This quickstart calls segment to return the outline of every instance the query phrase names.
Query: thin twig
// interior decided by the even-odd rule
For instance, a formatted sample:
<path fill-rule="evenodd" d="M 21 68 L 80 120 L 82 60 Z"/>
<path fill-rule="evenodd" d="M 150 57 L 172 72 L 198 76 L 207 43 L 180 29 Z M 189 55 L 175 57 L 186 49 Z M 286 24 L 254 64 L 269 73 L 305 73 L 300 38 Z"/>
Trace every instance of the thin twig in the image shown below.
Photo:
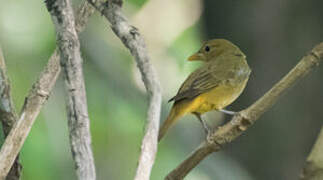
<path fill-rule="evenodd" d="M 136 171 L 135 180 L 148 180 L 150 176 L 151 170 L 155 160 L 155 156 L 157 151 L 157 140 L 159 125 L 160 114 L 161 104 L 161 90 L 159 81 L 156 74 L 155 70 L 150 62 L 150 58 L 148 54 L 144 40 L 140 34 L 139 35 L 138 29 L 131 25 L 123 13 L 121 8 L 122 4 L 122 0 L 111 0 L 104 3 L 100 2 L 95 2 L 92 0 L 88 0 L 102 15 L 106 17 L 111 24 L 111 28 L 129 50 L 136 61 L 139 69 L 148 94 L 149 101 L 149 105 L 147 113 L 147 119 L 145 127 L 145 134 L 142 141 L 141 149 L 141 153 L 139 159 L 138 166 Z"/>
<path fill-rule="evenodd" d="M 47 100 L 55 84 L 60 71 L 59 56 L 57 48 L 50 58 L 48 63 L 45 68 L 40 75 L 37 81 L 33 84 L 32 88 L 29 93 L 25 100 L 24 106 L 22 108 L 20 117 L 16 123 L 15 122 L 13 126 L 4 143 L 1 148 L 0 153 L 0 179 L 4 179 L 8 173 L 8 172 L 21 148 L 28 135 L 31 128 L 43 105 Z M 86 1 L 81 4 L 80 8 L 78 8 L 76 21 L 77 25 L 76 25 L 78 32 L 82 31 L 84 29 L 86 22 L 88 18 L 94 11 L 92 6 Z"/>
<path fill-rule="evenodd" d="M 5 61 L 2 51 L 1 46 L 0 48 L 0 119 L 1 121 L 4 134 L 5 137 L 9 134 L 10 130 L 15 122 L 17 121 L 18 117 L 12 99 L 11 92 L 11 88 L 8 76 L 7 75 Z M 6 178 L 8 180 L 19 180 L 20 178 L 22 166 L 19 162 L 19 155 L 18 155 Z"/>
<path fill-rule="evenodd" d="M 305 166 L 301 175 L 301 180 L 322 180 L 323 178 L 323 125 L 320 132 L 320 133 L 310 154 L 307 159 L 306 162 Z"/>
<path fill-rule="evenodd" d="M 177 167 L 167 175 L 165 179 L 170 180 L 181 180 L 197 165 L 206 157 L 213 152 L 219 151 L 223 145 L 229 143 L 238 137 L 260 118 L 261 115 L 273 106 L 273 105 L 283 93 L 307 74 L 316 66 L 322 61 L 323 55 L 323 43 L 321 43 L 316 46 L 313 49 L 308 55 L 304 56 L 296 66 L 284 77 L 276 84 L 262 97 L 256 101 L 256 102 L 246 109 L 241 111 L 231 119 L 231 121 L 227 123 L 223 126 L 214 131 L 190 156 Z"/>
<path fill-rule="evenodd" d="M 77 33 L 75 27 L 75 22 L 70 0 L 46 0 L 46 6 L 51 15 L 57 34 L 57 44 L 60 54 L 60 62 L 65 79 L 65 86 L 67 98 L 68 124 L 69 127 L 70 141 L 72 153 L 75 163 L 77 177 L 81 180 L 95 180 L 96 178 L 95 168 L 93 154 L 91 146 L 90 121 L 88 111 L 85 87 L 82 64 L 83 62 L 80 51 L 80 45 Z"/>

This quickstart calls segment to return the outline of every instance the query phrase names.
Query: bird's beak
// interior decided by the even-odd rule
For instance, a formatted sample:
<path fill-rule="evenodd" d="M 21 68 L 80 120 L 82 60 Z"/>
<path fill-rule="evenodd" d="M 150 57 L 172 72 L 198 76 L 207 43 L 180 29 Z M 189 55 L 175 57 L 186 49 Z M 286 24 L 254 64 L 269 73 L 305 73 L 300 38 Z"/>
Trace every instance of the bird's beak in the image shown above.
<path fill-rule="evenodd" d="M 205 58 L 203 54 L 199 52 L 196 53 L 192 55 L 188 58 L 188 61 L 194 61 L 203 60 Z"/>

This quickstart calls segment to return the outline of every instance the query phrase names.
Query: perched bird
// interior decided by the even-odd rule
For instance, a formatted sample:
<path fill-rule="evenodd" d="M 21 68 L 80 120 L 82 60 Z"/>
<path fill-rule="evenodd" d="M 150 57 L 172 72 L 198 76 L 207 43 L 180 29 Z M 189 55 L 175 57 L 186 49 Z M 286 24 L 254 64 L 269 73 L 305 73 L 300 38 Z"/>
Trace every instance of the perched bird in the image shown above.
<path fill-rule="evenodd" d="M 200 50 L 188 58 L 189 61 L 200 61 L 204 62 L 202 66 L 191 73 L 182 85 L 176 95 L 168 101 L 175 101 L 168 116 L 160 128 L 158 140 L 160 141 L 170 127 L 179 119 L 186 114 L 191 113 L 195 115 L 202 124 L 207 134 L 209 132 L 206 123 L 201 119 L 201 114 L 213 110 L 218 110 L 230 114 L 234 114 L 235 112 L 224 110 L 224 108 L 233 102 L 243 91 L 249 78 L 251 71 L 247 63 L 245 55 L 237 46 L 225 39 L 213 39 L 204 43 Z"/>

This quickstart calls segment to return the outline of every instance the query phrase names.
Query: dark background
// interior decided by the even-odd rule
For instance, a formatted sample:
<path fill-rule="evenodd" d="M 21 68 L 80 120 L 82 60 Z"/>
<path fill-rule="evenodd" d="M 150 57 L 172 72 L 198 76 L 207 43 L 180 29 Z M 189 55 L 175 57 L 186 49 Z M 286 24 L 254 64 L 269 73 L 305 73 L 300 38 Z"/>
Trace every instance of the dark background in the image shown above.
<path fill-rule="evenodd" d="M 323 11 L 320 10 L 323 5 L 322 1 L 279 0 L 265 1 L 218 1 L 206 0 L 203 17 L 204 29 L 207 39 L 215 37 L 223 37 L 233 40 L 247 55 L 249 63 L 253 71 L 245 92 L 239 100 L 232 105 L 232 109 L 240 109 L 250 104 L 265 93 L 270 87 L 280 79 L 315 45 L 322 41 L 323 35 Z M 270 110 L 244 135 L 236 141 L 226 147 L 224 151 L 230 156 L 238 161 L 257 179 L 293 180 L 297 178 L 307 156 L 322 125 L 323 89 L 321 78 L 323 74 L 322 68 L 318 68 L 285 94 L 274 107 Z"/>

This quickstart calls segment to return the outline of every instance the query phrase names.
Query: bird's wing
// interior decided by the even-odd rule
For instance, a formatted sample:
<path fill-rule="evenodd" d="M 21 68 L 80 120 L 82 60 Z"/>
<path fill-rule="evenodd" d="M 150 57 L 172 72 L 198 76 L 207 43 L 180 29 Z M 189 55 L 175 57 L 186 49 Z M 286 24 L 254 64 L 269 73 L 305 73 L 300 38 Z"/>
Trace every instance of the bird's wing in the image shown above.
<path fill-rule="evenodd" d="M 176 96 L 175 96 L 169 100 L 169 102 L 175 100 L 173 101 L 177 102 L 184 99 L 191 99 L 205 92 L 218 86 L 221 81 L 218 79 L 216 75 L 210 68 L 206 67 L 201 67 L 203 68 L 198 69 L 191 74 L 185 81 L 180 88 Z"/>

